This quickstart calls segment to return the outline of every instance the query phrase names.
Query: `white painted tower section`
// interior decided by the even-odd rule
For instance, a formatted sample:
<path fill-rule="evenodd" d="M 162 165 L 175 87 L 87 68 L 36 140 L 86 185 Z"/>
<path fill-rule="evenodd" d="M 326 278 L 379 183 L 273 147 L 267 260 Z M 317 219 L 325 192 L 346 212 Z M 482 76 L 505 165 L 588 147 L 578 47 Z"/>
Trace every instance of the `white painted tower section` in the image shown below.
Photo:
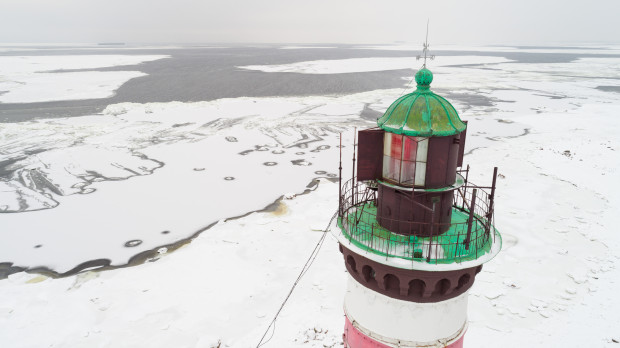
<path fill-rule="evenodd" d="M 363 286 L 350 276 L 348 276 L 348 287 L 345 297 L 345 313 L 354 326 L 369 336 L 383 342 L 399 342 L 407 341 L 411 344 L 419 345 L 426 342 L 434 344 L 440 340 L 448 342 L 460 337 L 466 329 L 467 317 L 468 291 L 452 299 L 439 302 L 425 303 L 419 303 L 395 299 L 378 293 Z"/>

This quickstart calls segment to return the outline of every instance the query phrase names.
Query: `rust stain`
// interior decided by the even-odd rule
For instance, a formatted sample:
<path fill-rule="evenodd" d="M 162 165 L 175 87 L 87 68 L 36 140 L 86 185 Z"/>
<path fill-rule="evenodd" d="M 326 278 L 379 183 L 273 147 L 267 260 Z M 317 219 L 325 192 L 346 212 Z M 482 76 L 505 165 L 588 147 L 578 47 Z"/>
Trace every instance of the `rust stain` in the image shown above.
<path fill-rule="evenodd" d="M 27 281 L 26 283 L 30 284 L 39 283 L 47 279 L 48 279 L 48 277 L 43 275 L 39 275 L 39 276 L 33 278 Z"/>
<path fill-rule="evenodd" d="M 277 206 L 271 213 L 276 216 L 280 216 L 285 215 L 288 211 L 286 204 L 281 201 L 279 201 Z"/>

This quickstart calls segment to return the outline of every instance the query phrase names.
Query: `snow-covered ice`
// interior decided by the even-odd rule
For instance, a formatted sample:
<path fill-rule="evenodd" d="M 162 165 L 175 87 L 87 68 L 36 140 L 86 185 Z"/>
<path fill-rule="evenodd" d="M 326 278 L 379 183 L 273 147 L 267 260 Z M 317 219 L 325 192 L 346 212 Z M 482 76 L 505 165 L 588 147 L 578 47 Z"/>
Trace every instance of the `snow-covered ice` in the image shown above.
<path fill-rule="evenodd" d="M 368 92 L 343 97 L 269 98 L 243 98 L 194 103 L 117 104 L 108 107 L 103 115 L 25 122 L 2 125 L 2 159 L 12 163 L 5 169 L 13 171 L 10 180 L 1 180 L 3 194 L 0 198 L 0 208 L 5 212 L 31 211 L 27 214 L 3 214 L 3 233 L 14 234 L 11 244 L 0 244 L 0 254 L 18 266 L 44 266 L 63 273 L 88 260 L 110 259 L 112 265 L 124 264 L 140 252 L 190 237 L 214 222 L 261 209 L 287 192 L 303 192 L 305 186 L 315 177 L 337 177 L 338 135 L 352 124 L 370 125 L 358 117 L 366 102 L 385 98 L 384 92 Z M 124 247 L 128 240 L 141 240 L 140 244 L 131 248 Z M 353 129 L 344 136 L 352 137 Z M 324 108 L 324 113 L 314 110 Z"/>
<path fill-rule="evenodd" d="M 335 208 L 332 200 L 338 185 L 323 179 L 314 193 L 280 202 L 281 207 L 272 213 L 254 213 L 244 218 L 220 223 L 191 243 L 172 253 L 161 256 L 140 266 L 104 272 L 86 272 L 72 277 L 53 279 L 40 275 L 17 273 L 0 283 L 3 295 L 0 301 L 0 339 L 4 347 L 67 346 L 94 346 L 133 347 L 137 346 L 214 347 L 221 341 L 221 347 L 249 347 L 255 345 L 274 314 L 274 306 L 282 300 L 322 233 L 309 228 L 314 222 L 321 221 L 323 230 Z M 339 342 L 341 332 L 330 328 L 340 328 L 342 322 L 341 305 L 345 279 L 337 246 L 333 240 L 328 240 L 313 266 L 303 279 L 293 301 L 286 307 L 278 323 L 278 332 L 289 332 L 291 341 L 298 339 L 297 343 L 272 342 L 274 346 L 305 346 L 307 338 L 322 347 L 324 342 Z M 327 321 L 318 321 L 306 310 L 310 302 L 317 313 L 333 313 Z M 313 328 L 330 331 L 306 337 Z M 39 328 L 36 335 L 30 334 L 33 328 Z"/>
<path fill-rule="evenodd" d="M 283 46 L 279 48 L 282 49 L 332 49 L 337 47 L 331 46 L 320 46 L 306 45 L 302 46 L 286 45 L 288 46 Z"/>
<path fill-rule="evenodd" d="M 66 56 L 0 56 L 0 103 L 24 103 L 67 100 L 105 98 L 112 96 L 115 90 L 130 79 L 146 75 L 139 71 L 91 71 L 96 69 L 115 66 L 134 66 L 141 63 L 165 58 L 169 56 L 161 55 L 68 55 Z M 73 70 L 92 70 L 90 71 L 71 71 Z"/>
<path fill-rule="evenodd" d="M 532 46 L 526 47 L 512 46 L 508 45 L 502 46 L 495 45 L 483 46 L 447 45 L 430 45 L 431 50 L 441 54 L 441 51 L 476 52 L 494 52 L 492 53 L 505 52 L 534 53 L 552 53 L 575 54 L 620 54 L 620 47 L 616 45 L 592 44 L 578 45 L 574 47 L 551 46 L 543 47 L 536 47 Z M 420 43 L 414 44 L 386 45 L 372 45 L 368 46 L 364 45 L 354 47 L 357 49 L 368 49 L 394 51 L 409 51 L 420 52 Z"/>
<path fill-rule="evenodd" d="M 240 66 L 239 68 L 269 72 L 288 72 L 308 74 L 335 74 L 405 69 L 412 69 L 412 67 L 417 66 L 416 57 L 391 57 L 387 58 L 355 58 L 335 60 L 323 60 L 309 61 L 278 65 L 256 65 Z M 452 65 L 475 64 L 488 64 L 510 62 L 507 58 L 483 56 L 447 56 L 443 57 L 438 57 L 432 66 L 435 67 Z"/>

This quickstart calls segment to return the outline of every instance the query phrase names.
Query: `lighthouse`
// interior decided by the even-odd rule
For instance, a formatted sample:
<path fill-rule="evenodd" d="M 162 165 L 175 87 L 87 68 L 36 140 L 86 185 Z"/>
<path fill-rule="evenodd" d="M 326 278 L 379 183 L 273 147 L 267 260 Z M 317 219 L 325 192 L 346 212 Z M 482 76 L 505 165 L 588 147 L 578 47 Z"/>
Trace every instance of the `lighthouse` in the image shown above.
<path fill-rule="evenodd" d="M 456 110 L 447 100 L 431 91 L 433 73 L 425 65 L 415 74 L 416 90 L 397 99 L 377 121 L 377 127 L 358 131 L 356 176 L 340 186 L 338 227 L 332 230 L 337 239 L 348 273 L 348 283 L 344 301 L 345 327 L 343 335 L 344 346 L 348 348 L 419 347 L 462 347 L 467 329 L 467 313 L 468 293 L 484 263 L 492 259 L 501 250 L 501 237 L 493 223 L 494 199 L 497 168 L 493 170 L 492 183 L 488 186 L 477 186 L 468 180 L 469 168 L 462 165 L 468 124 L 461 120 Z"/>

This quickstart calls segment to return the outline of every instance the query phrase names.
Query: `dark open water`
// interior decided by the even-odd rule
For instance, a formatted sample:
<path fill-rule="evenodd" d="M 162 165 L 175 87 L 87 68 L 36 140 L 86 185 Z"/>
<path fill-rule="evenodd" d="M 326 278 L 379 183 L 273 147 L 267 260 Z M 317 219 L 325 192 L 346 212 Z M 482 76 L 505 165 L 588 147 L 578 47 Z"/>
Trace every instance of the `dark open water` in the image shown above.
<path fill-rule="evenodd" d="M 411 76 L 420 63 L 412 60 L 412 69 L 323 75 L 290 73 L 267 73 L 236 68 L 245 65 L 285 64 L 313 60 L 379 57 L 412 57 L 420 52 L 363 49 L 342 45 L 336 48 L 322 49 L 280 49 L 276 47 L 232 47 L 224 48 L 188 47 L 181 49 L 135 49 L 59 48 L 48 48 L 30 51 L 1 52 L 0 55 L 100 55 L 113 54 L 134 55 L 157 54 L 168 55 L 172 58 L 148 62 L 135 66 L 121 66 L 93 70 L 102 71 L 125 70 L 139 70 L 149 75 L 132 79 L 120 87 L 112 98 L 16 104 L 0 104 L 0 122 L 17 122 L 39 118 L 66 117 L 100 113 L 107 105 L 124 102 L 135 102 L 139 103 L 180 101 L 185 102 L 207 101 L 221 98 L 283 96 L 298 96 L 354 93 L 380 89 L 404 87 L 407 83 L 402 76 Z M 492 52 L 458 51 L 441 51 L 436 53 L 445 56 L 464 55 L 496 56 L 516 60 L 515 64 L 528 63 L 568 62 L 584 56 L 593 57 L 604 56 L 595 54 Z M 470 103 L 485 105 L 489 101 L 481 100 L 466 100 Z"/>

